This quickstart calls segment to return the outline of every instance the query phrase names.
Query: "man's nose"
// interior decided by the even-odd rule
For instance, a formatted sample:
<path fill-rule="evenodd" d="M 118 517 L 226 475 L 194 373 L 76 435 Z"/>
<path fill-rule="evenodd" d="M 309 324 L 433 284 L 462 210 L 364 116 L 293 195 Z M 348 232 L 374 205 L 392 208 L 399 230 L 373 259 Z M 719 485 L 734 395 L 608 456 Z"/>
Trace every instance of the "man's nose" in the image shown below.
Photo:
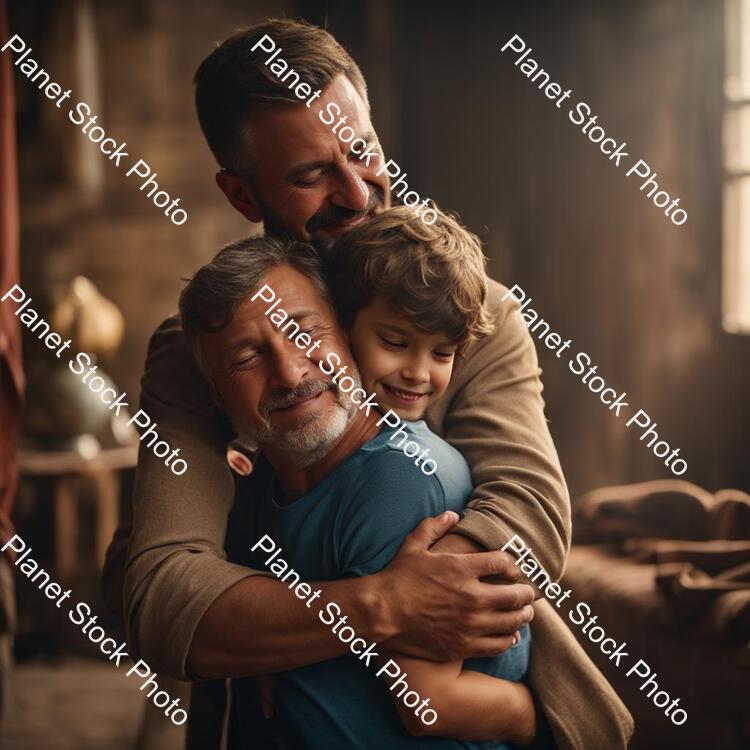
<path fill-rule="evenodd" d="M 364 211 L 368 204 L 369 200 L 369 189 L 366 183 L 352 165 L 348 163 L 339 170 L 338 187 L 331 197 L 331 201 L 335 205 L 359 212 Z"/>
<path fill-rule="evenodd" d="M 304 353 L 295 346 L 281 345 L 274 354 L 274 365 L 271 379 L 273 387 L 296 388 L 309 372 L 309 362 Z"/>

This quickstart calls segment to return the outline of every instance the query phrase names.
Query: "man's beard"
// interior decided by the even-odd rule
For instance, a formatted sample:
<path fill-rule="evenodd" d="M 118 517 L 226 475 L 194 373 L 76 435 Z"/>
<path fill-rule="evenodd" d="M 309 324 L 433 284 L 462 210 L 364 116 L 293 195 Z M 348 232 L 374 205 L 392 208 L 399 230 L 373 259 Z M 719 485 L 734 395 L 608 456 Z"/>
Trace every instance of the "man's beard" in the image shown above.
<path fill-rule="evenodd" d="M 317 378 L 312 380 L 306 380 L 294 389 L 276 389 L 260 406 L 259 410 L 263 422 L 251 430 L 244 430 L 240 436 L 256 444 L 273 448 L 283 453 L 298 468 L 305 468 L 323 459 L 344 433 L 358 406 L 328 378 Z M 331 389 L 336 397 L 336 402 L 325 415 L 315 412 L 304 415 L 296 424 L 283 430 L 273 425 L 270 415 L 273 410 L 286 407 L 315 396 Z M 357 367 L 352 363 L 349 373 L 355 382 L 353 389 L 362 385 Z"/>
<path fill-rule="evenodd" d="M 368 185 L 369 196 L 367 205 L 363 211 L 356 211 L 343 207 L 333 206 L 316 212 L 306 223 L 305 228 L 310 237 L 310 242 L 319 250 L 325 250 L 333 243 L 332 239 L 315 236 L 315 230 L 330 224 L 335 224 L 355 220 L 369 214 L 376 208 L 384 208 L 385 204 L 384 191 L 378 186 Z M 290 231 L 270 207 L 263 197 L 259 189 L 255 185 L 253 188 L 256 200 L 261 210 L 265 234 L 287 241 L 295 239 Z"/>

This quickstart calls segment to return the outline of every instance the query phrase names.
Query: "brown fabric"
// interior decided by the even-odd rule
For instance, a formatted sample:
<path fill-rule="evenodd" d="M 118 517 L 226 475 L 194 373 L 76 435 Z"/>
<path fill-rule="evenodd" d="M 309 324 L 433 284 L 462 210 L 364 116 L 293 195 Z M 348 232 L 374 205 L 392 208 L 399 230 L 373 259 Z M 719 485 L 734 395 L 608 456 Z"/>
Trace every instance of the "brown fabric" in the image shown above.
<path fill-rule="evenodd" d="M 535 617 L 531 624 L 532 642 L 530 671 L 531 685 L 545 713 L 559 750 L 604 749 L 626 748 L 634 729 L 632 717 L 616 693 L 588 656 L 550 603 L 544 599 L 535 603 Z"/>
<path fill-rule="evenodd" d="M 125 623 L 125 613 L 123 597 L 125 570 L 127 560 L 129 541 L 132 534 L 132 522 L 120 522 L 115 532 L 113 538 L 107 550 L 104 563 L 102 577 L 102 597 L 107 607 L 121 625 Z"/>
<path fill-rule="evenodd" d="M 574 625 L 572 630 L 636 717 L 636 730 L 633 740 L 633 747 L 679 748 L 683 750 L 737 750 L 748 747 L 750 723 L 747 709 L 750 704 L 750 651 L 744 643 L 728 638 L 709 637 L 676 623 L 672 609 L 656 586 L 657 562 L 637 562 L 634 557 L 622 555 L 613 544 L 573 545 L 566 569 L 564 588 L 572 588 L 576 601 L 586 601 L 609 637 L 627 642 L 630 656 L 620 667 L 612 661 Z M 657 675 L 655 681 L 688 712 L 687 724 L 674 726 L 640 688 L 643 681 L 626 672 L 638 659 L 644 660 Z"/>
<path fill-rule="evenodd" d="M 689 482 L 678 480 L 660 480 L 629 485 L 602 488 L 582 496 L 575 506 L 575 539 L 577 543 L 593 543 L 605 541 L 619 541 L 633 537 L 657 537 L 667 539 L 702 541 L 713 539 L 739 540 L 750 539 L 750 496 L 738 490 L 725 490 L 712 494 Z"/>
<path fill-rule="evenodd" d="M 500 549 L 516 532 L 534 549 L 536 557 L 554 579 L 562 575 L 571 540 L 570 503 L 566 485 L 544 413 L 541 374 L 534 345 L 528 330 L 516 312 L 520 305 L 511 298 L 501 301 L 507 289 L 491 280 L 489 290 L 490 313 L 497 327 L 492 335 L 474 344 L 456 366 L 446 393 L 426 414 L 428 425 L 461 452 L 471 469 L 475 490 L 457 530 L 473 539 L 487 549 Z"/>
<path fill-rule="evenodd" d="M 186 677 L 186 657 L 197 625 L 210 604 L 227 588 L 254 572 L 226 562 L 223 547 L 228 515 L 235 487 L 225 459 L 226 444 L 233 436 L 225 419 L 219 415 L 183 341 L 177 320 L 169 319 L 157 330 L 151 342 L 143 380 L 141 405 L 158 424 L 159 435 L 178 448 L 190 467 L 182 477 L 174 477 L 148 449 L 141 451 L 135 489 L 134 522 L 124 586 L 125 617 L 131 648 L 159 672 Z M 493 281 L 490 288 L 491 310 L 497 326 L 494 334 L 471 347 L 455 370 L 448 393 L 428 414 L 430 425 L 463 453 L 471 467 L 476 490 L 458 530 L 490 549 L 498 549 L 515 533 L 519 533 L 535 551 L 543 565 L 555 577 L 562 573 L 570 541 L 570 514 L 568 493 L 543 412 L 540 373 L 533 341 L 515 312 L 518 303 L 499 301 L 506 289 Z M 629 714 L 554 611 L 543 602 L 536 605 L 533 681 L 561 748 L 572 748 L 581 736 L 607 737 L 602 747 L 621 748 L 633 726 Z M 105 583 L 110 601 L 117 599 L 117 576 L 110 566 Z M 581 710 L 594 700 L 598 711 Z"/>
<path fill-rule="evenodd" d="M 0 308 L 0 422 L 2 433 L 0 444 L 0 543 L 4 543 L 12 534 L 9 520 L 16 483 L 16 457 L 18 433 L 21 421 L 21 406 L 24 381 L 22 369 L 20 327 L 9 305 L 3 304 Z M 0 295 L 18 282 L 19 274 L 18 248 L 19 242 L 19 214 L 16 158 L 14 85 L 10 53 L 4 53 L 0 59 Z M 10 35 L 7 23 L 5 0 L 0 0 L 0 39 L 6 40 Z"/>
<path fill-rule="evenodd" d="M 622 552 L 641 563 L 656 564 L 655 581 L 657 589 L 669 606 L 669 617 L 674 622 L 694 625 L 701 634 L 750 641 L 750 496 L 738 490 L 724 490 L 714 495 L 686 482 L 665 480 L 622 487 L 603 488 L 585 496 L 576 509 L 576 539 L 580 532 L 587 540 L 617 542 Z"/>
<path fill-rule="evenodd" d="M 141 444 L 134 492 L 133 526 L 124 578 L 124 590 L 118 589 L 121 574 L 113 564 L 105 568 L 103 585 L 108 603 L 122 597 L 130 652 L 144 658 L 156 672 L 186 679 L 186 658 L 197 625 L 212 602 L 228 588 L 255 572 L 227 562 L 224 547 L 226 526 L 234 495 L 234 482 L 225 459 L 226 444 L 233 435 L 227 421 L 214 409 L 208 388 L 194 365 L 175 317 L 164 322 L 151 338 L 142 385 L 140 406 L 157 422 L 159 436 L 177 449 L 189 465 L 183 476 L 175 476 L 145 444 Z"/>

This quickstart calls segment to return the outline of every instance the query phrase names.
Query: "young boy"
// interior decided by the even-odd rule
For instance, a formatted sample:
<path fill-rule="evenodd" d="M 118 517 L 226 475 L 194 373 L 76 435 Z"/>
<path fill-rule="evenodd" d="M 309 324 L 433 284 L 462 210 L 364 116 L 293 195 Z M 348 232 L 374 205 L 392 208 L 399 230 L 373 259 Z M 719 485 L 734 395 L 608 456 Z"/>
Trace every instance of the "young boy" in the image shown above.
<path fill-rule="evenodd" d="M 446 392 L 455 359 L 471 342 L 493 330 L 485 308 L 486 288 L 485 261 L 478 238 L 440 210 L 436 222 L 428 226 L 408 207 L 395 207 L 343 236 L 332 248 L 326 264 L 329 288 L 345 329 L 367 393 L 374 393 L 382 413 L 389 408 L 401 418 L 420 445 L 438 439 L 422 420 L 427 408 Z M 422 727 L 412 711 L 393 693 L 394 703 L 409 731 L 468 740 L 512 740 L 520 744 L 533 740 L 534 711 L 530 693 L 520 682 L 528 667 L 530 639 L 527 626 L 519 633 L 519 643 L 501 657 L 449 663 L 437 663 L 397 656 L 398 665 L 409 674 L 409 686 L 421 695 L 430 695 L 433 706 L 439 706 L 439 720 L 433 728 Z M 463 504 L 473 489 L 468 468 L 460 454 L 452 450 L 453 470 L 464 491 Z M 478 706 L 496 705 L 494 716 L 478 715 Z"/>

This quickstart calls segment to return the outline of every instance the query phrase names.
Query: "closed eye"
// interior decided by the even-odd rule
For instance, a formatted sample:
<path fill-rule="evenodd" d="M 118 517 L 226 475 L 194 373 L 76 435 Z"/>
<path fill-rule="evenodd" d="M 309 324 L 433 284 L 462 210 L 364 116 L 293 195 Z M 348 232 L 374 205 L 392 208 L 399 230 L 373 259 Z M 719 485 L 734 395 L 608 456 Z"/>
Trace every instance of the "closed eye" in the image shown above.
<path fill-rule="evenodd" d="M 311 187 L 317 184 L 323 176 L 325 172 L 323 168 L 319 168 L 307 173 L 303 176 L 298 177 L 295 181 L 295 184 L 302 187 Z"/>
<path fill-rule="evenodd" d="M 359 155 L 354 150 L 350 150 L 347 157 L 350 161 L 359 160 L 362 158 L 361 152 Z M 365 148 L 361 150 L 363 154 L 364 153 L 373 146 L 372 142 L 367 142 Z"/>
<path fill-rule="evenodd" d="M 253 351 L 253 352 L 242 353 L 231 361 L 230 367 L 234 368 L 238 368 L 248 364 L 258 357 L 258 352 Z"/>
<path fill-rule="evenodd" d="M 396 349 L 404 349 L 407 345 L 405 341 L 390 339 L 380 335 L 379 337 L 382 343 L 387 346 Z"/>

